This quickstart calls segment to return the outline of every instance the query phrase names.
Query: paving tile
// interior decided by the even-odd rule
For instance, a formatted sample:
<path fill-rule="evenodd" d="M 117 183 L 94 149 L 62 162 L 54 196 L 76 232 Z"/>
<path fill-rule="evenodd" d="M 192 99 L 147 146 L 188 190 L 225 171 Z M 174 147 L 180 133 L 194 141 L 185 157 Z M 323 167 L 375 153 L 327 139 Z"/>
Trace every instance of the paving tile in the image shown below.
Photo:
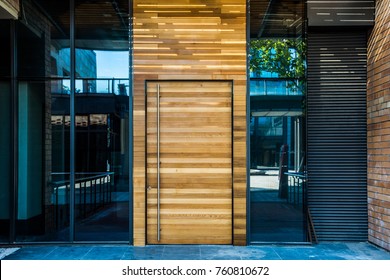
<path fill-rule="evenodd" d="M 164 260 L 196 260 L 200 259 L 200 246 L 198 245 L 192 245 L 194 246 L 188 245 L 165 245 L 164 248 L 162 256 L 163 261 Z"/>
<path fill-rule="evenodd" d="M 294 247 L 286 246 L 275 246 L 273 249 L 278 256 L 283 260 L 301 260 L 320 259 L 321 254 L 314 248 L 309 246 L 305 247 L 299 246 L 301 247 L 297 247 L 293 246 Z"/>
<path fill-rule="evenodd" d="M 12 260 L 16 259 L 21 260 L 21 259 L 28 260 L 45 260 L 48 254 L 49 254 L 53 251 L 56 250 L 57 246 L 33 246 L 29 247 L 23 247 L 14 253 L 9 255 L 3 259 L 8 260 Z"/>
<path fill-rule="evenodd" d="M 124 255 L 127 251 L 127 248 L 124 246 L 105 246 L 103 247 L 97 246 L 92 248 L 81 258 L 84 260 L 118 260 L 122 259 Z"/>
<path fill-rule="evenodd" d="M 342 243 L 340 242 L 328 243 L 323 243 L 317 244 L 313 246 L 316 250 L 317 254 L 319 254 L 321 259 L 330 260 L 365 260 L 376 259 L 374 260 L 382 259 L 386 259 L 390 254 L 386 251 L 382 256 L 379 251 L 377 252 L 373 251 L 375 247 L 368 243 L 363 242 L 361 243 Z"/>
<path fill-rule="evenodd" d="M 189 246 L 174 245 L 135 247 L 127 245 L 120 245 L 116 246 L 108 245 L 99 245 L 81 246 L 77 245 L 61 246 L 26 246 L 5 257 L 4 260 L 77 260 L 81 259 L 86 260 L 390 260 L 390 253 L 380 248 L 374 246 L 368 243 L 363 242 L 361 243 L 326 243 L 304 246 L 284 246 L 278 245 L 268 246 L 239 246 L 199 245 Z"/>
<path fill-rule="evenodd" d="M 12 254 L 7 256 L 2 259 L 4 260 L 44 260 L 46 255 L 33 254 L 21 253 L 14 253 Z"/>
<path fill-rule="evenodd" d="M 25 253 L 31 253 L 35 254 L 46 255 L 50 253 L 59 247 L 57 246 L 29 246 L 27 247 L 23 247 L 18 251 Z"/>
<path fill-rule="evenodd" d="M 217 252 L 213 253 L 212 252 L 208 252 L 208 253 L 202 253 L 200 259 L 205 260 L 241 260 L 241 256 L 236 254 L 229 254 L 221 252 Z"/>
<path fill-rule="evenodd" d="M 244 260 L 281 260 L 281 258 L 275 251 L 272 247 L 257 247 L 248 246 L 247 249 L 242 251 L 241 254 L 241 259 Z"/>
<path fill-rule="evenodd" d="M 125 252 L 121 259 L 126 260 L 158 260 L 162 258 L 162 255 L 164 250 L 164 246 L 155 246 L 135 247 L 129 246 L 127 250 Z"/>
<path fill-rule="evenodd" d="M 346 243 L 336 242 L 320 242 L 322 243 L 315 244 L 312 246 L 318 249 L 325 250 L 337 251 L 344 250 L 348 250 L 348 247 Z M 365 244 L 368 245 L 370 244 Z"/>
<path fill-rule="evenodd" d="M 199 245 L 165 245 L 164 248 L 164 254 L 176 254 L 174 253 L 181 254 L 200 254 L 200 250 L 201 246 Z"/>
<path fill-rule="evenodd" d="M 361 243 L 347 243 L 345 244 L 351 252 L 356 254 L 360 257 L 366 259 L 386 260 L 390 260 L 390 253 L 381 248 L 377 247 L 373 245 L 363 242 Z"/>
<path fill-rule="evenodd" d="M 163 254 L 161 258 L 161 260 L 200 260 L 200 254 Z"/>
<path fill-rule="evenodd" d="M 136 254 L 128 252 L 126 252 L 121 258 L 121 260 L 160 260 L 162 259 L 162 255 L 148 254 Z"/>
<path fill-rule="evenodd" d="M 17 247 L 3 248 L 0 247 L 0 260 L 5 258 L 7 256 L 13 253 L 14 253 L 20 249 L 20 248 Z"/>
<path fill-rule="evenodd" d="M 241 255 L 242 247 L 226 246 L 203 246 L 205 247 L 201 247 L 200 258 L 206 260 L 241 260 Z"/>
<path fill-rule="evenodd" d="M 132 248 L 128 251 L 134 251 L 135 253 L 146 254 L 162 254 L 164 250 L 164 246 L 146 246 L 142 247 L 129 247 Z"/>
<path fill-rule="evenodd" d="M 59 247 L 58 247 L 45 257 L 46 260 L 78 260 L 82 259 L 83 256 L 88 253 L 91 249 L 90 247 L 78 246 L 67 246 L 65 247 L 61 246 Z"/>

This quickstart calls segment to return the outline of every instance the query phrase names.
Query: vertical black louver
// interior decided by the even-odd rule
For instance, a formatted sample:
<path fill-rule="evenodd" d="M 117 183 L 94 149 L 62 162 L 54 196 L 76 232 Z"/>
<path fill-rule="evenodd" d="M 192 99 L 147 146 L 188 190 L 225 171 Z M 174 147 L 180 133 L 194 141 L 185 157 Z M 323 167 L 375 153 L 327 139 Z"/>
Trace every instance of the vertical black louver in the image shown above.
<path fill-rule="evenodd" d="M 307 123 L 308 205 L 310 209 L 319 241 L 367 241 L 367 156 L 366 103 L 367 57 L 366 36 L 365 32 L 344 32 L 342 33 L 312 33 L 308 35 L 308 68 Z"/>

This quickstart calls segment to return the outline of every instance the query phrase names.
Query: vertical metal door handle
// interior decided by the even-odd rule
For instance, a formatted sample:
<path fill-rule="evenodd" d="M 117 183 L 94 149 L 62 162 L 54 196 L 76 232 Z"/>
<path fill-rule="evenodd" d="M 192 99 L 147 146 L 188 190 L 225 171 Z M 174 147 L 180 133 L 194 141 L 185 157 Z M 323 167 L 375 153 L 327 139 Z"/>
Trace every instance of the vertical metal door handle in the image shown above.
<path fill-rule="evenodd" d="M 157 84 L 157 240 L 160 241 L 160 84 Z"/>

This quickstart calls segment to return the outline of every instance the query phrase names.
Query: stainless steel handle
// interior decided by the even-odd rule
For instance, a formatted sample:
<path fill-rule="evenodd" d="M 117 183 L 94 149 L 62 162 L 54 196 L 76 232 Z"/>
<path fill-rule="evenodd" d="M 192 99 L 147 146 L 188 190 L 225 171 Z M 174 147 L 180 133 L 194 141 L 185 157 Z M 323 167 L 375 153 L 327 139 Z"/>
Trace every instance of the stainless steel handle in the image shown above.
<path fill-rule="evenodd" d="M 157 240 L 160 241 L 160 190 L 160 84 L 157 84 Z"/>

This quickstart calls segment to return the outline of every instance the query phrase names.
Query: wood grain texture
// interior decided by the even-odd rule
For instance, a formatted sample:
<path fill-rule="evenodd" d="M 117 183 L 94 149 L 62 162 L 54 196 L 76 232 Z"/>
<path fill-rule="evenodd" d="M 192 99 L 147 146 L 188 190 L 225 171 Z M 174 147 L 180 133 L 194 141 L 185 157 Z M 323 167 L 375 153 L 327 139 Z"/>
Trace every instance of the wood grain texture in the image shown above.
<path fill-rule="evenodd" d="M 146 124 L 147 132 L 147 198 L 147 244 L 232 244 L 232 107 L 232 82 L 202 81 L 160 81 L 146 83 L 147 92 Z M 157 227 L 158 211 L 157 180 L 158 172 L 157 165 L 158 161 L 157 134 L 159 132 L 160 174 L 160 228 Z M 157 98 L 159 86 L 159 131 L 157 120 Z M 160 231 L 161 239 L 157 239 L 157 231 Z"/>
<path fill-rule="evenodd" d="M 134 245 L 146 245 L 146 171 L 146 136 L 149 132 L 146 128 L 146 119 L 145 81 L 150 80 L 233 80 L 233 151 L 231 157 L 233 168 L 233 206 L 232 243 L 236 245 L 246 245 L 246 239 L 246 77 L 246 0 L 213 0 L 209 1 L 195 0 L 174 0 L 170 1 L 154 0 L 143 1 L 135 0 L 133 4 L 133 51 L 134 139 L 134 168 L 133 172 L 134 204 Z M 187 161 L 197 158 L 193 163 L 204 170 L 219 164 L 224 168 L 229 164 L 223 152 L 212 149 L 214 143 L 218 143 L 219 139 L 226 136 L 228 123 L 218 128 L 217 132 L 212 129 L 207 130 L 196 127 L 197 123 L 196 118 L 189 118 L 183 123 L 169 129 L 172 136 L 162 140 L 169 142 L 175 141 L 176 137 L 180 137 L 180 132 L 185 132 L 188 145 L 200 136 L 205 144 L 202 155 L 195 155 L 182 160 Z M 199 97 L 206 105 L 201 108 L 192 108 L 189 103 L 186 112 L 175 112 L 176 109 L 171 108 L 160 114 L 169 114 L 169 118 L 176 118 L 178 114 L 183 114 L 187 117 L 193 114 L 206 114 L 211 122 L 217 114 L 229 114 L 223 107 L 213 112 L 207 111 L 207 100 L 213 97 L 210 92 L 204 92 L 199 88 Z M 197 178 L 206 188 L 209 173 L 204 172 Z M 220 158 L 221 162 L 203 162 L 204 154 L 214 160 Z M 179 152 L 177 148 L 173 147 L 163 151 L 167 154 Z M 181 96 L 173 95 L 171 102 L 180 101 Z M 187 184 L 185 176 L 181 176 L 179 184 Z M 227 180 L 221 174 L 214 182 Z M 204 244 L 208 244 L 211 240 L 204 239 Z M 227 100 L 221 100 L 221 104 L 226 104 Z M 214 88 L 212 92 L 217 92 L 219 88 Z"/>

